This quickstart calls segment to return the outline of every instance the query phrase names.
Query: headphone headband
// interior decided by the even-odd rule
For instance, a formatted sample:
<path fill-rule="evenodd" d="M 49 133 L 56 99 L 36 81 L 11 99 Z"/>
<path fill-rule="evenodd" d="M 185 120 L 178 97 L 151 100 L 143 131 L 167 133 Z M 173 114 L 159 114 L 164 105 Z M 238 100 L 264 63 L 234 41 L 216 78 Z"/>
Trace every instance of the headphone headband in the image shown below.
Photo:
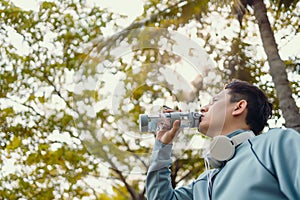
<path fill-rule="evenodd" d="M 232 137 L 231 139 L 235 145 L 236 146 L 237 146 L 247 140 L 255 136 L 256 135 L 252 132 L 254 131 L 246 131 L 244 132 L 239 134 Z"/>

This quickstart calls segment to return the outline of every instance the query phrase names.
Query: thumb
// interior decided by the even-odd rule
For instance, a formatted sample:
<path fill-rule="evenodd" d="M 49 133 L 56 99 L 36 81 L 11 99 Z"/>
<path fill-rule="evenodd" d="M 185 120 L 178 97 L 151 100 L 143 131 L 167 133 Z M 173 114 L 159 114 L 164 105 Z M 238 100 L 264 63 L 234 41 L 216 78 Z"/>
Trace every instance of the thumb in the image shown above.
<path fill-rule="evenodd" d="M 170 129 L 170 134 L 171 138 L 173 138 L 177 135 L 176 134 L 180 128 L 180 120 L 175 120 L 173 124 L 173 126 L 171 130 Z"/>

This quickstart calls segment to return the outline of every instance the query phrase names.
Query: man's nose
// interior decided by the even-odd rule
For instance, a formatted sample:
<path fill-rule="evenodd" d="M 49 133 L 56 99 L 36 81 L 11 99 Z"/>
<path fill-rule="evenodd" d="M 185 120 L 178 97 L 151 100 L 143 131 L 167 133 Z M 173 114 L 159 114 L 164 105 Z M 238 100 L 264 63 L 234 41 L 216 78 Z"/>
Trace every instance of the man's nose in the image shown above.
<path fill-rule="evenodd" d="M 203 112 L 201 113 L 206 112 L 208 111 L 208 106 L 204 106 L 200 108 L 200 112 Z"/>

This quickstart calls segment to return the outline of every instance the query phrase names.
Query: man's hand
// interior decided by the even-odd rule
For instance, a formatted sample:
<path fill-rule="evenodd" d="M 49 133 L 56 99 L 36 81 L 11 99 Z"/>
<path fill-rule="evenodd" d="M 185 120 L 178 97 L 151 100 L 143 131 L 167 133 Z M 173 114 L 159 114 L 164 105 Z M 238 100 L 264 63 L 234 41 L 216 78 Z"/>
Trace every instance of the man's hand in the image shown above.
<path fill-rule="evenodd" d="M 180 120 L 175 120 L 173 124 L 171 129 L 169 130 L 164 130 L 164 128 L 161 129 L 156 132 L 156 139 L 165 144 L 170 144 L 176 136 L 180 128 Z M 171 109 L 167 109 L 162 112 L 167 113 L 173 112 L 175 111 Z"/>
<path fill-rule="evenodd" d="M 172 129 L 167 131 L 163 130 L 158 131 L 156 134 L 156 139 L 160 141 L 165 144 L 169 144 L 172 143 L 172 142 L 176 135 L 180 127 L 180 120 L 176 120 L 173 124 L 173 125 Z"/>

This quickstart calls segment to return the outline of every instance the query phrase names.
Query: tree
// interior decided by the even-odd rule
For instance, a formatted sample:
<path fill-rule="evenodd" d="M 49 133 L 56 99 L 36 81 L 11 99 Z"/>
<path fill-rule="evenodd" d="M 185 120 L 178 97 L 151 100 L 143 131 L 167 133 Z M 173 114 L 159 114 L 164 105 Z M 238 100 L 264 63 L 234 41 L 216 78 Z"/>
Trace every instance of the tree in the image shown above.
<path fill-rule="evenodd" d="M 40 199 L 83 198 L 144 199 L 145 189 L 144 181 L 153 142 L 153 134 L 138 132 L 138 114 L 146 112 L 159 112 L 159 107 L 165 103 L 185 109 L 199 109 L 198 97 L 203 105 L 208 97 L 219 90 L 228 79 L 237 78 L 250 81 L 264 88 L 277 106 L 282 100 L 275 95 L 272 81 L 264 81 L 268 76 L 268 71 L 258 66 L 267 66 L 264 58 L 252 54 L 257 47 L 248 38 L 258 38 L 256 32 L 250 28 L 255 22 L 251 14 L 243 14 L 243 24 L 240 28 L 238 21 L 234 19 L 229 6 L 213 1 L 146 1 L 143 14 L 125 29 L 116 21 L 123 17 L 103 9 L 89 5 L 84 1 L 69 1 L 61 2 L 42 2 L 38 11 L 25 11 L 1 0 L 1 22 L 2 26 L 0 34 L 1 68 L 0 79 L 1 89 L 1 147 L 1 168 L 7 168 L 9 163 L 14 163 L 15 169 L 3 171 L 0 175 L 1 179 L 0 189 L 2 197 L 11 199 L 20 198 Z M 188 182 L 204 170 L 204 163 L 199 155 L 201 151 L 185 148 L 195 134 L 195 130 L 186 130 L 177 141 L 175 148 L 172 182 L 174 187 Z M 277 21 L 276 28 L 297 27 L 286 25 L 289 19 L 296 19 L 294 7 L 290 7 L 286 12 L 291 18 L 281 16 L 282 11 L 272 12 L 273 1 L 267 10 Z M 287 74 L 299 73 L 299 58 L 293 57 L 287 62 Z M 105 187 L 99 188 L 91 184 L 92 180 L 105 180 L 113 186 L 114 194 L 100 194 L 108 192 Z M 299 97 L 299 81 L 297 77 L 290 82 L 295 99 Z M 22 39 L 22 52 L 13 41 L 6 41 L 13 33 Z M 219 67 L 213 68 L 206 60 L 202 48 L 206 51 Z M 210 19 L 215 16 L 227 23 L 218 24 Z M 108 27 L 116 33 L 109 36 L 103 34 Z M 199 68 L 199 63 L 206 63 L 209 69 L 205 71 L 205 66 Z M 192 70 L 192 74 L 184 75 L 186 69 Z M 280 118 L 280 111 L 276 116 L 275 120 Z M 201 39 L 195 42 L 191 38 Z M 228 34 L 222 33 L 229 29 Z M 259 10 L 254 11 L 258 16 Z"/>
<path fill-rule="evenodd" d="M 86 181 L 90 175 L 100 176 L 99 163 L 95 157 L 88 152 L 78 137 L 78 132 L 74 127 L 74 112 L 72 102 L 73 92 L 67 80 L 71 75 L 73 70 L 77 70 L 85 55 L 84 49 L 89 41 L 101 34 L 99 25 L 105 26 L 110 19 L 109 12 L 106 17 L 102 16 L 103 11 L 96 7 L 91 8 L 82 3 L 77 5 L 71 1 L 58 3 L 54 2 L 42 2 L 37 12 L 23 10 L 6 1 L 1 1 L 1 43 L 0 47 L 1 55 L 1 112 L 0 116 L 1 126 L 1 176 L 0 194 L 2 198 L 11 199 L 25 198 L 32 199 L 49 199 L 80 198 L 87 196 L 95 196 L 96 190 Z M 21 41 L 18 45 L 17 38 Z M 12 163 L 13 167 L 6 163 Z"/>
<path fill-rule="evenodd" d="M 195 19 L 199 20 L 204 27 L 205 21 L 205 13 L 209 12 L 206 6 L 210 4 L 206 2 L 195 1 L 191 2 L 187 1 L 185 2 L 169 2 L 171 5 L 157 14 L 154 14 L 146 20 L 135 22 L 129 26 L 126 30 L 130 30 L 133 28 L 137 28 L 154 25 L 156 23 L 163 27 L 169 26 L 175 29 L 182 27 L 184 24 L 188 24 Z M 225 68 L 228 61 L 229 72 L 227 75 L 232 78 L 240 78 L 254 83 L 261 84 L 256 76 L 257 72 L 260 76 L 267 76 L 267 72 L 265 72 L 258 67 L 252 67 L 249 61 L 252 57 L 247 57 L 245 50 L 240 46 L 242 45 L 246 47 L 251 45 L 241 41 L 241 32 L 239 32 L 237 38 L 233 40 L 232 47 L 232 52 L 228 52 L 229 57 L 231 56 L 234 58 L 231 60 L 225 60 Z M 128 31 L 124 32 L 120 32 L 113 37 L 109 39 L 110 43 L 111 44 L 115 37 L 121 40 L 128 36 Z M 145 10 L 153 10 L 151 6 L 157 7 L 158 2 L 151 2 Z M 274 100 L 275 106 L 277 101 L 272 89 L 269 94 Z M 211 52 L 216 49 L 216 47 L 207 43 L 204 44 L 211 47 Z M 259 60 L 251 59 L 260 64 L 264 64 L 263 60 Z M 287 126 L 297 129 L 297 126 L 293 126 L 287 122 Z M 293 112 L 299 113 L 297 108 L 298 107 L 294 107 Z M 217 56 L 215 61 L 220 61 L 221 53 L 218 58 Z M 270 84 L 269 86 L 261 85 L 266 89 L 270 88 Z M 206 39 L 209 41 L 211 36 L 208 34 Z M 173 176 L 173 186 L 176 186 L 174 179 L 175 176 Z M 276 74 L 272 73 L 272 77 L 276 79 Z M 294 104 L 286 104 L 289 105 L 295 105 L 295 101 L 291 99 Z M 187 8 L 193 8 L 194 12 L 193 12 Z M 181 15 L 177 15 L 178 11 L 181 11 Z M 278 101 L 280 102 L 284 102 L 284 98 Z M 292 97 L 289 95 L 284 97 Z M 179 158 L 176 162 L 180 162 Z M 290 91 L 288 90 L 280 90 L 283 91 Z M 286 105 L 284 103 L 279 105 Z M 226 78 L 226 72 L 224 76 Z"/>
<path fill-rule="evenodd" d="M 237 10 L 245 11 L 247 5 L 248 5 L 253 7 L 254 15 L 257 20 L 258 25 L 265 52 L 267 56 L 270 68 L 270 73 L 273 79 L 278 97 L 279 101 L 279 105 L 282 111 L 282 113 L 286 121 L 286 126 L 300 131 L 300 116 L 299 109 L 292 95 L 292 90 L 290 86 L 287 73 L 285 64 L 280 57 L 274 35 L 267 15 L 267 10 L 263 0 L 255 0 L 253 1 L 243 1 L 242 3 L 243 7 Z M 290 7 L 294 9 L 297 1 L 279 1 L 278 11 L 280 12 L 281 6 Z"/>

